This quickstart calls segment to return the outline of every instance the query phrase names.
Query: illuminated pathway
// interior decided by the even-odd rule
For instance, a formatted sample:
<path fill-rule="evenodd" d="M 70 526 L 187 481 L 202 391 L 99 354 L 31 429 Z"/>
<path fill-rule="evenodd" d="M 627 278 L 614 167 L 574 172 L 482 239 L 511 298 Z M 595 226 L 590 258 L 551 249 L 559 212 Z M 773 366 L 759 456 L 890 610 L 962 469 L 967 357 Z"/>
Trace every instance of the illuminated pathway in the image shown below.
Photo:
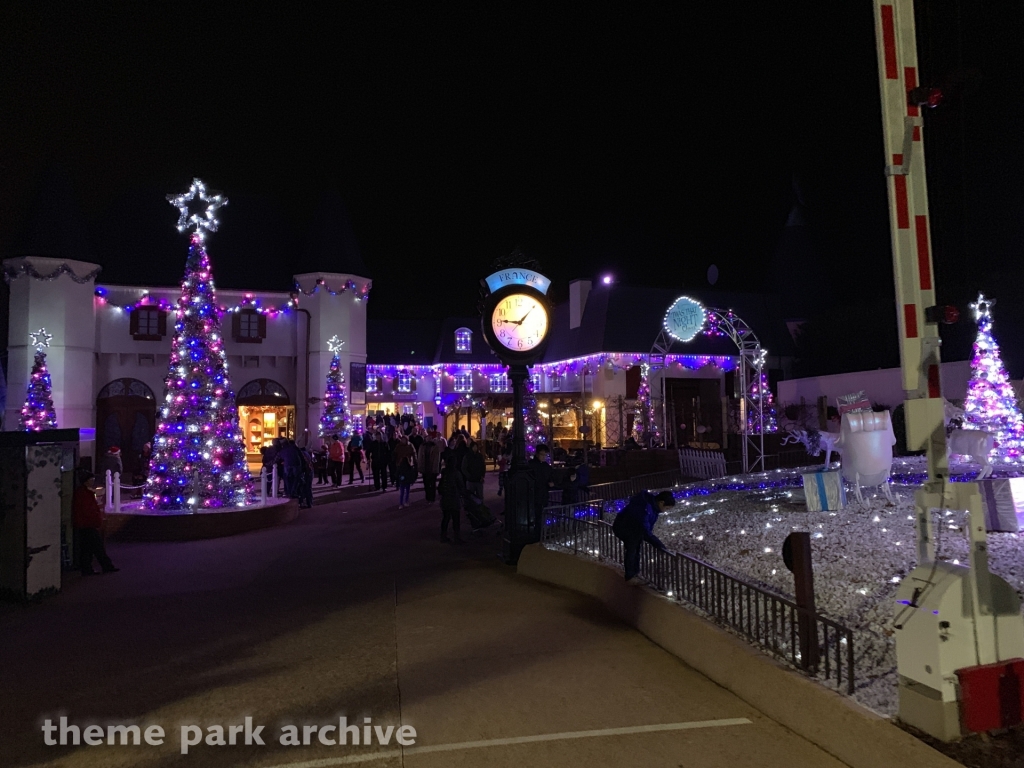
<path fill-rule="evenodd" d="M 398 512 L 394 491 L 309 510 L 291 526 L 220 540 L 180 544 L 113 544 L 109 550 L 121 573 L 68 581 L 63 594 L 32 607 L 0 606 L 0 763 L 7 768 L 22 766 L 230 766 L 320 768 L 332 765 L 427 768 L 495 766 L 627 766 L 704 768 L 738 766 L 838 768 L 841 764 L 707 680 L 583 597 L 522 579 L 496 559 L 497 538 L 492 531 L 461 548 L 438 543 L 438 508 L 426 508 L 415 490 L 412 507 Z M 163 746 L 44 746 L 41 720 L 63 714 L 78 725 L 122 723 L 161 724 L 168 733 Z M 314 732 L 309 746 L 281 746 L 281 725 L 314 726 L 337 724 L 340 716 L 361 724 L 364 715 L 380 726 L 411 725 L 418 731 L 414 746 L 320 745 Z M 235 725 L 248 716 L 263 726 L 264 746 L 193 746 L 187 756 L 179 754 L 180 723 Z"/>

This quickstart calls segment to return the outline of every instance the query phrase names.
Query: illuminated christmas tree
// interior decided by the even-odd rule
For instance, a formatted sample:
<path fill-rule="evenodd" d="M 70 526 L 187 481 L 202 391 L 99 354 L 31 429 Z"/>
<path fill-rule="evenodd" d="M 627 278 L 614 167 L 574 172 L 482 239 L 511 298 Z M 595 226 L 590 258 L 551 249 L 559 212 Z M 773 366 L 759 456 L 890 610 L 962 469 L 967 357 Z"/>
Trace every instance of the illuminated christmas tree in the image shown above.
<path fill-rule="evenodd" d="M 25 402 L 21 412 L 21 428 L 25 431 L 38 431 L 57 428 L 57 421 L 52 399 L 51 378 L 47 368 L 44 349 L 48 347 L 52 335 L 47 333 L 44 328 L 30 335 L 32 342 L 36 349 Z"/>
<path fill-rule="evenodd" d="M 170 510 L 243 506 L 252 502 L 252 489 L 234 397 L 230 384 L 211 265 L 204 245 L 205 231 L 216 231 L 218 223 L 213 213 L 228 201 L 218 195 L 208 195 L 202 181 L 194 180 L 189 192 L 167 199 L 180 210 L 178 231 L 193 229 L 181 294 L 174 312 L 175 322 L 168 375 L 165 381 L 167 394 L 159 416 L 145 498 L 148 508 Z M 200 212 L 189 214 L 189 203 L 205 205 Z"/>
<path fill-rule="evenodd" d="M 971 362 L 971 373 L 964 407 L 965 413 L 964 428 L 984 430 L 995 434 L 997 456 L 1005 460 L 1019 460 L 1024 452 L 1024 421 L 1006 370 L 1001 360 L 999 347 L 992 334 L 992 322 L 991 309 L 995 302 L 979 294 L 977 302 L 971 305 L 974 310 L 978 329 Z"/>
<path fill-rule="evenodd" d="M 339 353 L 344 343 L 336 335 L 328 341 L 328 347 L 333 356 L 327 377 L 319 428 L 320 437 L 327 435 L 338 435 L 342 437 L 348 437 L 349 433 L 347 417 L 347 399 L 343 374 L 340 368 L 340 362 Z"/>
<path fill-rule="evenodd" d="M 753 405 L 748 416 L 747 431 L 751 434 L 757 434 L 762 431 L 766 434 L 774 433 L 778 431 L 777 412 L 772 393 L 769 386 L 766 373 L 762 369 L 759 379 L 751 383 L 750 392 Z"/>
<path fill-rule="evenodd" d="M 540 444 L 545 442 L 546 432 L 543 420 L 538 409 L 534 381 L 531 377 L 526 379 L 523 401 L 523 410 L 526 446 L 528 454 Z"/>

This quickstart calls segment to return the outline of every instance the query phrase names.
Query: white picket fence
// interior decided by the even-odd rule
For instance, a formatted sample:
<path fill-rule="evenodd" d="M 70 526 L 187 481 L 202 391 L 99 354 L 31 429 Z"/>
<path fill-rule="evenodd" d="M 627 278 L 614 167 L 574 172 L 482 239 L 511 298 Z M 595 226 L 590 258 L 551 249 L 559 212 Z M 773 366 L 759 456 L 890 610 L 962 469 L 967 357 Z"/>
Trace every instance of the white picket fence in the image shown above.
<path fill-rule="evenodd" d="M 684 476 L 699 479 L 711 479 L 721 477 L 727 474 L 725 457 L 723 453 L 715 451 L 691 449 L 679 449 L 679 456 L 680 470 Z"/>

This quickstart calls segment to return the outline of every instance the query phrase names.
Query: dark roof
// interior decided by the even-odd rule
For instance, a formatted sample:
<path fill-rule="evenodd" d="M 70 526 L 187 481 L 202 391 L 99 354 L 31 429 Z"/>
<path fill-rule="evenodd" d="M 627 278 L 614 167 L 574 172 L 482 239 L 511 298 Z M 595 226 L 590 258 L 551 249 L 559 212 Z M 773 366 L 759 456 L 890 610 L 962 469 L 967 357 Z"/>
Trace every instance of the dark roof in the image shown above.
<path fill-rule="evenodd" d="M 35 256 L 88 261 L 93 261 L 88 232 L 75 198 L 70 178 L 59 168 L 51 168 L 44 176 L 39 192 L 32 205 L 24 227 L 15 239 L 7 257 Z"/>
<path fill-rule="evenodd" d="M 347 207 L 339 192 L 328 192 L 322 197 L 307 234 L 303 259 L 304 266 L 311 270 L 350 274 L 371 278 L 355 237 Z"/>
<path fill-rule="evenodd" d="M 661 330 L 665 312 L 678 296 L 687 295 L 708 307 L 731 309 L 749 325 L 772 356 L 793 355 L 793 343 L 780 311 L 778 299 L 774 295 L 733 293 L 706 290 L 682 291 L 678 289 L 595 285 L 589 294 L 581 326 L 575 329 L 569 329 L 569 302 L 560 303 L 553 309 L 551 338 L 543 362 L 553 362 L 605 352 L 648 353 Z M 391 319 L 369 319 L 367 331 L 367 363 L 372 364 L 495 363 L 499 360 L 484 341 L 479 317 L 453 317 L 438 321 Z M 678 342 L 669 350 L 674 354 L 733 356 L 738 353 L 735 345 L 729 338 L 699 335 L 689 343 Z M 464 327 L 473 332 L 472 352 L 455 353 L 455 331 Z"/>
<path fill-rule="evenodd" d="M 442 323 L 440 335 L 435 362 L 452 363 L 464 362 L 469 363 L 492 364 L 501 362 L 488 346 L 481 329 L 481 318 L 477 317 L 458 317 L 446 318 Z M 455 332 L 461 328 L 468 328 L 472 333 L 472 340 L 471 353 L 457 353 L 455 347 Z"/>
<path fill-rule="evenodd" d="M 367 364 L 385 364 L 430 365 L 435 362 L 442 322 L 435 320 L 408 320 L 389 318 L 369 318 L 367 322 Z"/>
<path fill-rule="evenodd" d="M 661 329 L 665 313 L 678 296 L 686 295 L 699 301 L 705 306 L 732 310 L 754 330 L 762 344 L 773 355 L 792 355 L 792 342 L 782 318 L 777 299 L 771 295 L 730 293 L 700 289 L 690 291 L 664 288 L 595 285 L 589 293 L 581 325 L 578 329 L 569 329 L 569 306 L 567 302 L 557 306 L 553 314 L 554 330 L 544 358 L 548 362 L 573 358 L 602 352 L 649 352 Z M 736 346 L 727 338 L 700 335 L 688 343 L 677 342 L 671 351 L 677 354 L 735 355 Z"/>

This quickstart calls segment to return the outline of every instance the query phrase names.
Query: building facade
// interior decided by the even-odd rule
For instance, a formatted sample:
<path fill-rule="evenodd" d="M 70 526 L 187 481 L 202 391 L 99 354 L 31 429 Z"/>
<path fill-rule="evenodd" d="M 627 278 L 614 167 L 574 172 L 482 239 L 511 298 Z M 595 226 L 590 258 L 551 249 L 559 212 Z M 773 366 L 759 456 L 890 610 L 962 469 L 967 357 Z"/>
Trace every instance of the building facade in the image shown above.
<path fill-rule="evenodd" d="M 367 320 L 371 280 L 355 273 L 310 272 L 295 275 L 291 290 L 275 292 L 217 291 L 228 363 L 250 461 L 258 464 L 260 448 L 280 435 L 315 444 L 318 437 L 319 404 L 333 355 L 327 344 L 335 335 L 344 342 L 340 354 L 354 429 L 362 429 L 368 418 L 408 415 L 449 432 L 460 426 L 485 437 L 494 426 L 512 423 L 512 397 L 506 371 L 485 343 L 478 318 L 449 318 L 439 321 Z M 553 308 L 551 341 L 543 361 L 531 370 L 531 381 L 549 437 L 571 446 L 584 441 L 605 446 L 621 445 L 634 431 L 645 388 L 656 407 L 665 444 L 722 447 L 739 428 L 729 410 L 738 400 L 734 371 L 738 362 L 736 346 L 726 338 L 700 335 L 688 344 L 676 344 L 656 369 L 643 376 L 666 310 L 682 291 L 593 284 L 582 279 L 571 284 L 569 300 Z M 118 444 L 128 465 L 152 436 L 168 370 L 173 325 L 167 315 L 181 293 L 179 287 L 109 285 L 99 280 L 101 265 L 78 260 L 25 256 L 2 262 L 9 289 L 8 390 L 4 430 L 17 429 L 34 353 L 29 334 L 42 327 L 53 336 L 47 352 L 58 425 L 96 430 L 96 452 Z M 707 306 L 733 306 L 761 336 L 772 370 L 786 366 L 788 335 L 770 297 L 699 291 L 689 294 Z"/>

